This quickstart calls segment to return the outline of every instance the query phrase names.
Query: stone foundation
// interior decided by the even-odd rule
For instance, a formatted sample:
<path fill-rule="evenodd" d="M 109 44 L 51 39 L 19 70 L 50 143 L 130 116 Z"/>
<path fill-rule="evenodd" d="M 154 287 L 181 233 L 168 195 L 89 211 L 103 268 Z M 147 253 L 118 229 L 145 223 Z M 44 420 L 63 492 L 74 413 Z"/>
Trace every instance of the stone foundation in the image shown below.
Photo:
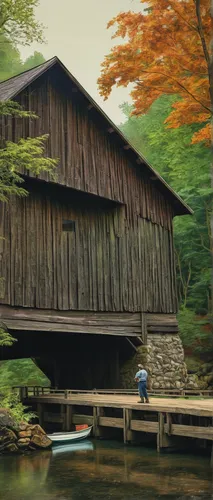
<path fill-rule="evenodd" d="M 122 368 L 121 375 L 121 384 L 123 388 L 135 388 L 136 386 L 134 379 L 138 363 L 141 363 L 147 369 L 149 376 L 149 380 L 148 385 L 149 389 L 180 389 L 188 386 L 188 377 L 186 365 L 184 361 L 184 353 L 182 343 L 178 334 L 148 334 L 147 342 L 146 346 L 139 347 L 137 353 L 129 360 L 125 364 Z"/>

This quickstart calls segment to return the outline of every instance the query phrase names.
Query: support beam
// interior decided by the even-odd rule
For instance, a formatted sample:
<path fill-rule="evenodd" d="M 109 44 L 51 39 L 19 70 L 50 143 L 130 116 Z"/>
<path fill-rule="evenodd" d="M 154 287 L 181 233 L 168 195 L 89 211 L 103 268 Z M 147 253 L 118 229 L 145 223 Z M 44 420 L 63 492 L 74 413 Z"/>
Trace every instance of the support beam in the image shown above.
<path fill-rule="evenodd" d="M 70 405 L 66 405 L 66 407 L 64 417 L 64 427 L 65 431 L 69 431 L 71 430 L 72 422 L 72 406 Z"/>
<path fill-rule="evenodd" d="M 160 451 L 163 446 L 164 427 L 164 415 L 162 413 L 158 413 L 158 426 L 157 443 L 157 451 L 160 452 Z"/>
<path fill-rule="evenodd" d="M 131 441 L 132 441 L 132 432 L 131 427 L 132 411 L 129 409 L 124 408 L 123 411 L 123 432 L 124 442 L 125 444 Z"/>

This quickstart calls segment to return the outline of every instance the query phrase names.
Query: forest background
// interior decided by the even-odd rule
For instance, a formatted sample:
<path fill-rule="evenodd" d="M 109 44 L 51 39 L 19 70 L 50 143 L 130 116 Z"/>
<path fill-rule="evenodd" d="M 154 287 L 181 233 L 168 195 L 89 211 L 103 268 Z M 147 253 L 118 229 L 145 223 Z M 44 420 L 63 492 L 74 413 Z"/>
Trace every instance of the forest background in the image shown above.
<path fill-rule="evenodd" d="M 124 115 L 124 123 L 120 124 L 120 128 L 127 138 L 191 207 L 194 211 L 194 216 L 181 217 L 174 221 L 175 246 L 177 273 L 177 285 L 180 308 L 179 319 L 180 331 L 186 355 L 186 360 L 190 371 L 199 371 L 201 362 L 208 365 L 208 371 L 213 372 L 213 346 L 212 333 L 207 316 L 209 307 L 210 291 L 211 260 L 210 253 L 210 223 L 209 180 L 210 150 L 204 142 L 191 144 L 191 140 L 193 135 L 200 130 L 206 123 L 193 123 L 173 129 L 167 128 L 166 121 L 175 105 L 180 99 L 179 95 L 167 95 L 163 94 L 154 101 L 149 109 L 140 116 L 133 116 L 131 106 L 126 103 L 121 104 L 121 108 Z M 33 362 L 26 360 L 0 361 L 0 385 L 28 384 L 33 385 L 47 385 L 49 381 L 37 368 Z M 15 44 L 1 36 L 0 45 L 0 81 L 4 80 L 31 68 L 46 61 L 40 52 L 36 52 L 22 62 L 20 53 Z"/>

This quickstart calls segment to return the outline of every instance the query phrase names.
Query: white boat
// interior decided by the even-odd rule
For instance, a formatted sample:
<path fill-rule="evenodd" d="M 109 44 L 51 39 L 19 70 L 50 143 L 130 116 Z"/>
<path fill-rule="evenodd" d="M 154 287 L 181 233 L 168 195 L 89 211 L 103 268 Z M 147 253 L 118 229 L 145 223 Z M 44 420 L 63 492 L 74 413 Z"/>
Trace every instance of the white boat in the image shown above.
<path fill-rule="evenodd" d="M 53 442 L 53 445 L 60 445 L 67 444 L 71 442 L 79 441 L 88 437 L 91 432 L 92 428 L 92 426 L 80 430 L 69 432 L 63 432 L 48 434 L 48 438 Z"/>

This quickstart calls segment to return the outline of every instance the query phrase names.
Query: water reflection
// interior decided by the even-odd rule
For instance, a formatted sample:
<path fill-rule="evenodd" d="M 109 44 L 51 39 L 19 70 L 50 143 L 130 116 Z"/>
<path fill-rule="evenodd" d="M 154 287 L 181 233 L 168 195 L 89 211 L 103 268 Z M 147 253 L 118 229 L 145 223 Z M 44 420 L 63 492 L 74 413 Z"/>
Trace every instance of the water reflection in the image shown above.
<path fill-rule="evenodd" d="M 51 451 L 21 456 L 5 456 L 0 458 L 0 498 L 7 500 L 71 500 L 109 499 L 114 500 L 137 500 L 172 499 L 186 500 L 213 499 L 212 478 L 212 471 L 208 458 L 204 457 L 184 455 L 158 455 L 154 450 L 131 447 L 124 447 L 121 443 L 86 441 L 71 445 L 61 446 Z"/>
<path fill-rule="evenodd" d="M 53 456 L 64 453 L 78 451 L 83 451 L 94 450 L 94 443 L 91 441 L 87 440 L 85 441 L 81 441 L 74 444 L 70 444 L 57 446 L 53 447 L 52 452 L 52 454 Z"/>

